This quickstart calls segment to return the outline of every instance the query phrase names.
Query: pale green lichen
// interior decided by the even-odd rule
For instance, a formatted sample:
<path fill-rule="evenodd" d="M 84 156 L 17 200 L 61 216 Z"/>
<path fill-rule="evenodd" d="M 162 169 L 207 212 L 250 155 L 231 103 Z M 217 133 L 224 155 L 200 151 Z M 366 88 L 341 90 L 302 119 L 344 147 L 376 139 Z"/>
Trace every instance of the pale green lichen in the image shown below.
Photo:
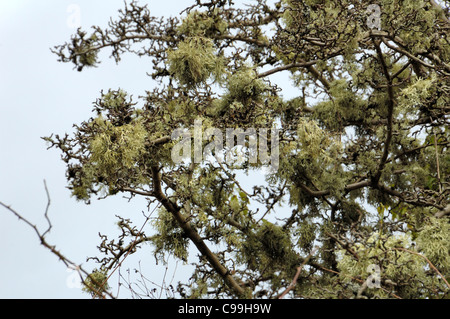
<path fill-rule="evenodd" d="M 203 37 L 194 36 L 196 37 L 190 37 L 179 43 L 176 49 L 168 51 L 168 58 L 169 72 L 183 85 L 192 88 L 197 86 L 211 78 L 216 82 L 221 82 L 224 71 L 224 59 L 216 54 L 213 40 Z"/>
<path fill-rule="evenodd" d="M 91 163 L 97 167 L 99 174 L 106 175 L 114 173 L 118 169 L 123 168 L 132 168 L 138 159 L 145 151 L 145 144 L 148 134 L 143 124 L 138 122 L 121 126 L 115 126 L 99 117 L 94 120 L 95 124 L 102 128 L 101 133 L 97 134 L 91 142 L 90 151 L 91 149 Z"/>
<path fill-rule="evenodd" d="M 214 33 L 225 33 L 229 24 L 221 18 L 220 13 L 216 8 L 211 15 L 210 13 L 195 11 L 190 12 L 177 29 L 179 33 L 189 37 L 198 36 L 207 36 Z"/>
<path fill-rule="evenodd" d="M 155 247 L 154 255 L 157 260 L 167 260 L 164 258 L 166 253 L 173 254 L 173 256 L 186 262 L 188 257 L 188 247 L 189 239 L 184 235 L 184 231 L 179 226 L 173 215 L 163 208 L 158 209 L 158 217 L 153 220 L 152 224 L 154 227 L 157 235 L 153 237 L 152 243 Z"/>
<path fill-rule="evenodd" d="M 83 283 L 84 285 L 82 291 L 87 293 L 91 295 L 93 299 L 99 298 L 97 299 L 103 298 L 103 293 L 109 290 L 110 287 L 107 281 L 108 277 L 106 272 L 99 270 L 95 269 L 89 276 L 87 276 Z"/>
<path fill-rule="evenodd" d="M 434 218 L 432 217 L 427 220 L 418 235 L 417 242 L 419 250 L 442 272 L 448 276 L 450 273 L 450 224 L 447 218 Z"/>

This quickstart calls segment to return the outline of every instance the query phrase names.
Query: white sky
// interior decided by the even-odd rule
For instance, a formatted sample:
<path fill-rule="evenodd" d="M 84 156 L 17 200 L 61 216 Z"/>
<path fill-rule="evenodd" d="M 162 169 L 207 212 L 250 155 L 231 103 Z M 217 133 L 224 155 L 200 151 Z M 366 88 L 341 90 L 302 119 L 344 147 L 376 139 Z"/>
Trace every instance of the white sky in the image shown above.
<path fill-rule="evenodd" d="M 105 27 L 110 17 L 116 17 L 117 10 L 123 7 L 123 0 L 0 0 L 0 200 L 16 210 L 42 230 L 46 229 L 47 225 L 43 216 L 47 202 L 43 181 L 47 181 L 51 199 L 49 216 L 54 226 L 46 239 L 72 261 L 83 264 L 87 270 L 91 270 L 95 263 L 86 263 L 86 256 L 98 256 L 99 232 L 109 235 L 111 240 L 118 231 L 116 215 L 131 219 L 138 230 L 144 220 L 141 212 L 147 207 L 143 200 L 134 200 L 131 204 L 120 196 L 100 201 L 93 200 L 91 205 L 76 202 L 66 187 L 65 167 L 57 150 L 49 150 L 41 137 L 56 133 L 61 135 L 71 132 L 73 123 L 80 123 L 92 116 L 92 104 L 100 95 L 101 90 L 122 88 L 136 98 L 152 88 L 153 82 L 145 73 L 151 71 L 151 60 L 130 55 L 124 55 L 119 65 L 109 58 L 109 51 L 104 52 L 99 67 L 78 72 L 73 69 L 73 65 L 57 62 L 57 56 L 50 52 L 50 48 L 68 41 L 75 30 L 68 26 L 73 4 L 80 8 L 81 25 L 85 30 L 94 25 Z M 90 298 L 78 289 L 70 288 L 67 283 L 71 275 L 57 257 L 41 245 L 34 231 L 5 209 L 0 208 L 0 298 Z M 176 15 L 194 1 L 178 0 L 163 1 L 155 0 L 141 0 L 148 4 L 152 15 L 161 16 Z M 155 268 L 151 249 L 145 248 L 150 262 L 142 263 L 144 274 L 157 283 L 161 283 L 163 267 Z M 137 267 L 137 262 L 146 258 L 145 251 L 127 258 L 131 267 Z M 176 269 L 174 264 L 170 267 L 167 275 L 171 277 Z M 128 297 L 126 290 L 122 289 L 119 297 Z M 177 265 L 177 276 L 184 276 L 180 271 L 181 265 Z"/>

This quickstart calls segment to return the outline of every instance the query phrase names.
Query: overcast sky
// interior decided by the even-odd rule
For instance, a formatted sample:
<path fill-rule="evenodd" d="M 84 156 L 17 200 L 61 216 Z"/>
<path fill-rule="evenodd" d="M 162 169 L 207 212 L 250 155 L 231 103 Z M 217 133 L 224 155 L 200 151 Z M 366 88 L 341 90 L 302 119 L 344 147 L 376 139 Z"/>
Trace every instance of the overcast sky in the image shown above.
<path fill-rule="evenodd" d="M 111 240 L 118 232 L 116 215 L 131 219 L 138 230 L 144 221 L 142 210 L 146 208 L 146 202 L 136 199 L 131 203 L 119 196 L 100 201 L 93 200 L 91 206 L 78 202 L 70 196 L 65 175 L 65 167 L 57 150 L 47 150 L 47 144 L 40 138 L 55 133 L 61 135 L 72 132 L 72 125 L 80 123 L 92 116 L 92 104 L 100 95 L 101 90 L 122 88 L 137 98 L 155 85 L 145 72 L 151 72 L 152 60 L 124 54 L 120 65 L 108 58 L 109 52 L 104 52 L 99 56 L 102 62 L 98 68 L 85 69 L 82 73 L 73 70 L 73 65 L 57 62 L 57 56 L 50 52 L 50 48 L 68 41 L 75 30 L 73 26 L 75 10 L 79 9 L 81 26 L 85 30 L 94 25 L 105 27 L 110 17 L 116 18 L 118 9 L 123 8 L 123 0 L 39 0 L 0 0 L 0 200 L 13 208 L 44 231 L 47 226 L 44 216 L 47 200 L 43 181 L 46 180 L 51 199 L 49 214 L 53 226 L 46 239 L 68 258 L 90 270 L 96 265 L 91 262 L 86 264 L 86 257 L 98 255 L 99 233 L 109 235 Z M 39 244 L 39 239 L 30 227 L 20 221 L 4 208 L 0 208 L 0 298 L 90 298 L 73 285 L 74 272 L 69 270 L 48 250 Z M 142 252 L 127 258 L 130 267 L 137 267 L 139 262 L 148 257 L 151 262 L 141 262 L 143 273 L 157 284 L 161 283 L 165 268 L 156 266 L 149 246 Z M 159 16 L 177 15 L 193 1 L 181 0 L 141 0 L 140 3 L 147 3 L 152 15 Z M 181 266 L 172 263 L 168 269 L 166 283 L 175 275 L 174 284 L 185 276 Z M 129 296 L 125 289 L 121 289 L 119 296 L 125 298 Z M 127 268 L 126 262 L 122 270 Z"/>

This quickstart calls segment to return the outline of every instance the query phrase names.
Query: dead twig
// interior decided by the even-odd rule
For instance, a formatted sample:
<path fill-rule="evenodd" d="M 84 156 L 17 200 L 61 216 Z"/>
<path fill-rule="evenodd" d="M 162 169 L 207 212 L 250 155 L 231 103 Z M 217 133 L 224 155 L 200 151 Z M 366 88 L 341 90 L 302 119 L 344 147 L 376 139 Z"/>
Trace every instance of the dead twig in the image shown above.
<path fill-rule="evenodd" d="M 292 281 L 288 287 L 279 295 L 278 299 L 282 299 L 290 290 L 294 288 L 297 282 L 299 276 L 304 266 L 311 258 L 317 249 L 317 247 L 314 247 L 309 254 L 302 263 L 297 269 L 297 271 Z"/>
<path fill-rule="evenodd" d="M 74 269 L 78 272 L 84 285 L 85 282 L 81 274 L 82 273 L 88 278 L 96 285 L 101 286 L 86 270 L 84 270 L 81 266 L 70 260 L 66 257 L 59 251 L 58 251 L 54 245 L 50 245 L 46 240 L 45 235 L 51 231 L 52 225 L 50 220 L 48 216 L 49 209 L 51 201 L 48 189 L 44 179 L 44 185 L 47 196 L 47 204 L 46 209 L 44 215 L 48 223 L 48 227 L 43 233 L 39 230 L 37 226 L 24 217 L 10 206 L 0 201 L 0 205 L 16 216 L 19 220 L 23 222 L 33 229 L 36 234 L 39 238 L 41 245 L 47 248 L 63 262 L 65 266 L 69 268 Z M 108 296 L 113 299 L 115 299 L 113 295 L 107 291 L 99 291 L 92 287 L 87 287 L 93 290 L 99 296 L 104 299 Z"/>
<path fill-rule="evenodd" d="M 405 248 L 398 247 L 393 249 L 398 250 L 399 250 L 407 252 L 418 256 L 425 259 L 430 266 L 443 280 L 447 286 L 449 288 L 450 288 L 450 284 L 449 283 L 446 279 L 439 271 L 431 262 L 428 258 L 423 255 L 419 253 Z"/>

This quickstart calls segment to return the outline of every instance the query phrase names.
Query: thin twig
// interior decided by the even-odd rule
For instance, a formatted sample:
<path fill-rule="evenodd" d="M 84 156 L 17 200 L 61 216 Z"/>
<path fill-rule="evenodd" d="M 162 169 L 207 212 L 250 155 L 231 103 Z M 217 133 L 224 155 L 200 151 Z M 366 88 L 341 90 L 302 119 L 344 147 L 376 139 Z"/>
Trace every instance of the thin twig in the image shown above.
<path fill-rule="evenodd" d="M 442 188 L 440 174 L 440 168 L 438 151 L 437 142 L 437 136 L 435 131 L 433 129 L 434 139 L 435 153 L 436 157 L 437 175 L 439 189 L 439 193 L 442 194 Z M 431 117 L 430 120 L 432 121 Z"/>
<path fill-rule="evenodd" d="M 46 180 L 44 180 L 44 187 L 46 192 L 47 198 L 47 204 L 46 209 L 44 215 L 48 223 L 48 228 L 42 235 L 43 238 L 51 229 L 52 227 L 52 225 L 48 216 L 49 209 L 51 202 L 49 191 L 47 185 Z"/>
<path fill-rule="evenodd" d="M 449 283 L 446 279 L 439 271 L 431 262 L 428 258 L 421 254 L 417 252 L 409 250 L 405 248 L 398 247 L 393 249 L 398 250 L 400 250 L 405 251 L 418 256 L 424 258 L 430 266 L 443 280 L 447 286 L 449 288 L 450 288 L 450 284 Z"/>
<path fill-rule="evenodd" d="M 349 247 L 348 243 L 344 243 L 334 235 L 328 232 L 325 232 L 325 234 L 337 242 L 340 246 L 346 250 L 356 258 L 356 260 L 359 260 L 359 257 L 356 252 Z"/>
<path fill-rule="evenodd" d="M 242 188 L 238 181 L 227 171 L 221 163 L 219 158 L 217 156 L 215 157 L 218 164 L 226 175 L 231 179 L 233 180 L 233 181 L 236 185 L 247 197 L 251 197 L 253 195 L 251 195 L 246 191 Z"/>
<path fill-rule="evenodd" d="M 150 218 L 150 217 L 155 210 L 161 206 L 159 205 L 157 205 L 149 216 L 146 216 L 146 219 L 141 227 L 141 228 L 135 237 L 134 241 L 132 243 L 126 253 L 124 257 L 112 271 L 108 276 L 102 283 L 100 287 L 100 289 L 102 289 L 109 279 L 114 273 L 121 265 L 129 255 L 133 249 L 138 239 L 138 237 L 142 235 L 143 234 L 142 232 L 144 227 L 147 223 Z"/>
<path fill-rule="evenodd" d="M 297 271 L 292 281 L 288 287 L 279 295 L 278 299 L 282 299 L 290 290 L 294 288 L 297 282 L 299 276 L 304 266 L 311 258 L 317 249 L 317 247 L 315 247 L 309 254 L 302 263 L 297 269 Z"/>
<path fill-rule="evenodd" d="M 387 293 L 391 295 L 397 299 L 402 299 L 401 297 L 393 293 L 382 287 L 379 288 L 381 289 Z M 328 269 L 324 267 L 320 267 L 321 270 L 325 271 L 339 275 L 342 275 L 338 272 L 330 269 Z M 365 281 L 351 276 L 345 275 L 346 276 L 353 280 L 358 282 L 362 284 L 364 284 Z"/>
<path fill-rule="evenodd" d="M 81 272 L 88 278 L 96 285 L 100 286 L 100 284 L 85 270 L 79 265 L 70 260 L 57 250 L 56 251 L 56 246 L 50 244 L 46 241 L 45 236 L 50 230 L 52 226 L 51 222 L 48 216 L 48 213 L 50 205 L 50 198 L 47 186 L 44 180 L 44 184 L 47 195 L 47 205 L 45 213 L 45 217 L 49 225 L 46 231 L 43 233 L 40 232 L 36 225 L 32 224 L 31 222 L 16 211 L 10 206 L 7 205 L 0 201 L 0 205 L 9 211 L 19 219 L 33 229 L 36 234 L 39 238 L 40 244 L 48 249 L 55 255 L 63 262 L 65 266 L 71 269 L 75 269 L 80 275 L 83 284 L 86 285 L 81 275 Z M 87 287 L 92 290 L 99 296 L 105 299 L 105 294 L 111 298 L 114 299 L 113 295 L 107 291 L 99 291 L 93 287 Z"/>

